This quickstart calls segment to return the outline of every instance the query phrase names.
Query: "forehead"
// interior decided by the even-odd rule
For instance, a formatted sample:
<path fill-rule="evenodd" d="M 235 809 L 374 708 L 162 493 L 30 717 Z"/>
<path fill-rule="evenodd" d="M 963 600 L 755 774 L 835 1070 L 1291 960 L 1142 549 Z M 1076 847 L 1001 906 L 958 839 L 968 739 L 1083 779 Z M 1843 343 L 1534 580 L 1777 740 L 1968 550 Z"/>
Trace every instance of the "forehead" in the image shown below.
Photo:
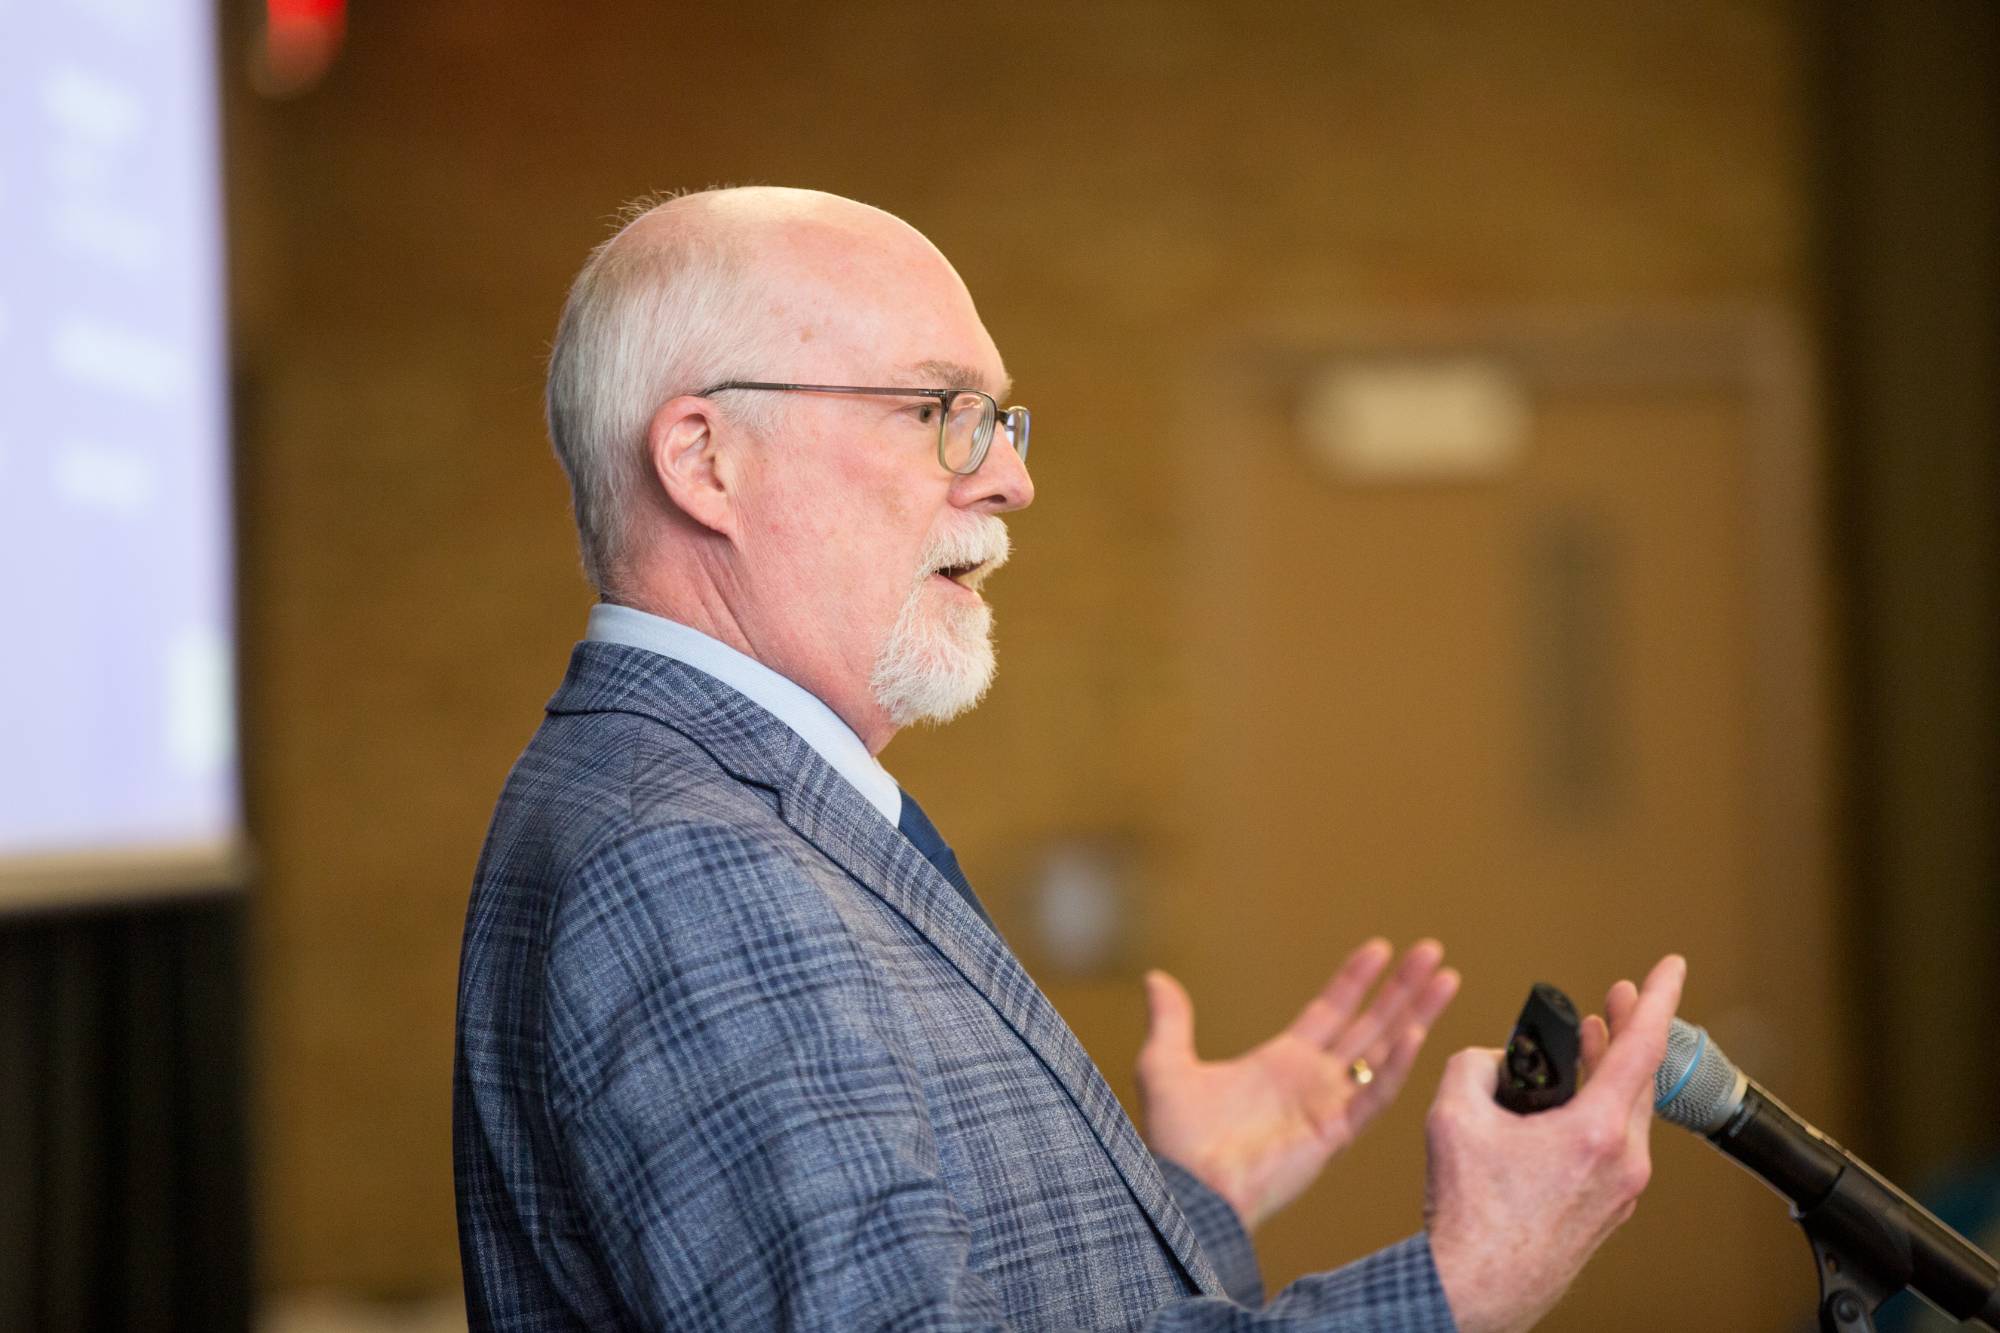
<path fill-rule="evenodd" d="M 997 399 L 1007 397 L 1011 392 L 1011 378 L 1001 369 L 996 380 L 992 373 L 961 361 L 933 358 L 927 358 L 912 365 L 896 368 L 891 384 L 914 387 L 939 388 L 979 388 Z"/>
<path fill-rule="evenodd" d="M 898 224 L 899 232 L 816 229 L 789 237 L 768 258 L 765 276 L 784 366 L 821 375 L 863 376 L 847 381 L 930 387 L 973 387 L 1001 397 L 1010 387 L 1003 363 L 961 279 L 939 252 L 918 234 Z"/>

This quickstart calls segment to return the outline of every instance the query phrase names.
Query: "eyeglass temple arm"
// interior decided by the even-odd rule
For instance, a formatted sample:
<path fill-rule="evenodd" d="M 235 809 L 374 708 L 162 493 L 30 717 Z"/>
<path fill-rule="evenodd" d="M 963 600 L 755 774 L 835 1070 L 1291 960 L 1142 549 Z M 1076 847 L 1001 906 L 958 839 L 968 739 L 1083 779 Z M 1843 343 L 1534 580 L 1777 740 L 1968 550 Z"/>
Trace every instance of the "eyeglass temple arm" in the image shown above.
<path fill-rule="evenodd" d="M 845 386 L 799 383 L 731 381 L 711 386 L 695 395 L 699 396 L 730 389 L 785 391 L 801 391 L 866 395 L 919 396 L 937 398 L 943 400 L 964 389 L 940 389 L 906 386 Z"/>

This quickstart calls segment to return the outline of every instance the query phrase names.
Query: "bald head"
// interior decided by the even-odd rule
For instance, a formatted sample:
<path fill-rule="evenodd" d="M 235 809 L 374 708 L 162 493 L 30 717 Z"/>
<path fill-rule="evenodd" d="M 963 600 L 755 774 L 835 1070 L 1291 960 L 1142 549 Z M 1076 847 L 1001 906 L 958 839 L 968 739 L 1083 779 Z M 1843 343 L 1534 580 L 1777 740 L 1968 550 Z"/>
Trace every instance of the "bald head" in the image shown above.
<path fill-rule="evenodd" d="M 593 253 L 572 287 L 559 324 L 549 371 L 547 407 L 551 439 L 569 478 L 585 573 L 601 592 L 614 596 L 628 578 L 635 502 L 646 482 L 645 431 L 655 409 L 671 398 L 731 379 L 785 376 L 806 380 L 826 349 L 882 337 L 882 323 L 903 317 L 885 301 L 865 299 L 866 292 L 943 290 L 971 302 L 945 258 L 916 229 L 880 209 L 823 192 L 776 187 L 739 187 L 688 194 L 633 211 L 621 229 Z M 768 429 L 784 408 L 773 396 L 745 395 L 729 409 L 751 429 Z"/>
<path fill-rule="evenodd" d="M 816 233 L 824 235 L 841 234 L 864 239 L 900 238 L 929 249 L 929 242 L 906 222 L 879 208 L 831 193 L 790 187 L 748 186 L 720 188 L 678 195 L 636 211 L 610 244 L 614 246 L 629 242 L 643 244 L 653 237 L 707 231 L 739 238 L 746 244 L 780 244 L 789 238 Z"/>

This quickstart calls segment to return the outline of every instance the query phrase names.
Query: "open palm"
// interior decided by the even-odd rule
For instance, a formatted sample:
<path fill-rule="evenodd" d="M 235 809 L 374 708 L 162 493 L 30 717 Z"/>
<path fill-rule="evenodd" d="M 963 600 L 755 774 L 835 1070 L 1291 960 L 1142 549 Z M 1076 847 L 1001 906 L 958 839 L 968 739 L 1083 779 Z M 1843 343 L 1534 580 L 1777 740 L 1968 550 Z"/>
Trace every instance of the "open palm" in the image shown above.
<path fill-rule="evenodd" d="M 1431 939 L 1413 945 L 1364 1010 L 1360 1003 L 1388 965 L 1393 949 L 1377 938 L 1360 946 L 1287 1028 L 1252 1050 L 1230 1061 L 1201 1061 L 1195 1053 L 1193 1003 L 1180 983 L 1160 970 L 1148 973 L 1149 1031 L 1137 1068 L 1148 1142 L 1154 1150 L 1182 1165 L 1231 1203 L 1247 1227 L 1254 1227 L 1303 1192 L 1333 1154 L 1346 1146 L 1397 1095 L 1431 1026 L 1457 990 L 1458 974 L 1442 967 L 1443 947 Z"/>

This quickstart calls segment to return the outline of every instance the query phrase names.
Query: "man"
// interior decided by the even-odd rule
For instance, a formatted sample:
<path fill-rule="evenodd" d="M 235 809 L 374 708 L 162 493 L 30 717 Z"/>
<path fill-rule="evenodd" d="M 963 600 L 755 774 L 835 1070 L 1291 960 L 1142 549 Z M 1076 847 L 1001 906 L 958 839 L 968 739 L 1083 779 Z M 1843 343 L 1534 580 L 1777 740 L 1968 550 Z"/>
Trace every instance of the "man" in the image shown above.
<path fill-rule="evenodd" d="M 1402 1244 L 1263 1300 L 1245 1228 L 1290 1199 L 1394 1092 L 1455 982 L 1429 941 L 1412 950 L 1365 1009 L 1360 999 L 1389 963 L 1385 944 L 1364 945 L 1288 1030 L 1237 1062 L 1197 1061 L 1188 998 L 1168 977 L 1148 978 L 1154 1025 L 1141 1058 L 1150 1152 L 1074 1038 L 994 931 L 941 836 L 873 758 L 901 726 L 970 708 L 991 680 L 990 616 L 977 588 L 1008 554 L 1001 515 L 1030 503 L 1027 413 L 1000 409 L 1008 378 L 962 282 L 929 242 L 890 215 L 829 195 L 761 188 L 689 195 L 644 212 L 595 254 L 570 293 L 551 362 L 549 424 L 570 479 L 586 568 L 604 599 L 500 801 L 472 897 L 462 967 L 454 1132 L 462 1249 L 473 1324 L 509 1328 L 1265 1328 L 1514 1330 L 1544 1312 L 1644 1187 L 1650 1080 L 1685 969 L 1665 959 L 1640 992 L 1622 982 L 1585 1034 L 1591 1081 L 1567 1108 L 1524 1119 L 1494 1105 L 1495 1053 L 1468 1051 L 1451 1061 L 1430 1119 L 1429 1227 Z"/>

